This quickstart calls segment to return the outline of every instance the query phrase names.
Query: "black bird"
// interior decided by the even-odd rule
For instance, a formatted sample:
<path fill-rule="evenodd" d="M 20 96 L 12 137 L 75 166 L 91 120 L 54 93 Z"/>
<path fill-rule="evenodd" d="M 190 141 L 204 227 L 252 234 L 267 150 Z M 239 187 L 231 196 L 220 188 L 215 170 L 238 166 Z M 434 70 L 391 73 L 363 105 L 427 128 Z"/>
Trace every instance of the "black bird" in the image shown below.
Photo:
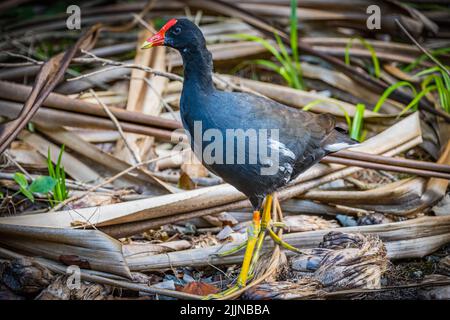
<path fill-rule="evenodd" d="M 329 153 L 347 148 L 358 143 L 346 135 L 345 130 L 337 127 L 334 116 L 327 114 L 317 114 L 292 108 L 260 96 L 249 93 L 219 91 L 214 88 L 212 54 L 207 50 L 205 39 L 200 29 L 188 19 L 171 19 L 160 30 L 143 44 L 142 49 L 163 45 L 177 49 L 182 56 L 184 68 L 184 79 L 180 105 L 180 112 L 183 125 L 191 137 L 191 147 L 207 168 L 235 187 L 249 198 L 254 208 L 253 224 L 249 231 L 245 256 L 237 286 L 227 291 L 232 292 L 245 285 L 256 261 L 262 241 L 267 231 L 276 241 L 280 241 L 270 227 L 270 211 L 272 200 L 272 193 L 284 186 Z M 266 199 L 262 219 L 259 212 L 265 198 Z M 292 249 L 288 244 L 282 244 Z"/>

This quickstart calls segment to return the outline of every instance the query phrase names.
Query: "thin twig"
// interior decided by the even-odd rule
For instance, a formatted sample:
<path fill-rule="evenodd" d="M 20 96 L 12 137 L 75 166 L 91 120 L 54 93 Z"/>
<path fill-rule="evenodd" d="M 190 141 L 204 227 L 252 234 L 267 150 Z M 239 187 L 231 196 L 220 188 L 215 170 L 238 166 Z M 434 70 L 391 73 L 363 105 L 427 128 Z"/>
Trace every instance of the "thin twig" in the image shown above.
<path fill-rule="evenodd" d="M 123 130 L 119 122 L 112 112 L 109 109 L 99 98 L 93 89 L 89 89 L 89 92 L 93 95 L 96 100 L 103 108 L 108 115 L 110 117 L 119 133 L 126 147 L 135 160 L 135 163 L 140 163 L 141 161 L 139 156 L 136 152 L 130 145 L 127 140 Z"/>
<path fill-rule="evenodd" d="M 31 175 L 14 159 L 10 156 L 8 152 L 6 152 L 8 151 L 4 152 L 5 157 L 10 161 L 21 171 L 22 171 L 25 176 L 31 181 L 32 179 Z"/>
<path fill-rule="evenodd" d="M 21 58 L 33 64 L 38 64 L 40 65 L 44 63 L 43 61 L 39 61 L 32 58 L 24 55 L 11 52 L 7 51 L 4 52 L 4 53 L 10 56 L 18 58 Z"/>
<path fill-rule="evenodd" d="M 153 33 L 156 33 L 156 30 L 139 16 L 135 14 L 133 14 L 133 17 L 145 28 L 149 31 Z"/>
<path fill-rule="evenodd" d="M 450 71 L 437 59 L 425 48 L 415 39 L 401 23 L 398 19 L 394 19 L 397 24 L 401 29 L 416 46 L 426 55 L 450 76 Z"/>
<path fill-rule="evenodd" d="M 152 68 L 138 64 L 130 63 L 125 63 L 108 59 L 101 58 L 92 53 L 85 50 L 81 51 L 91 57 L 93 61 L 97 61 L 102 63 L 106 65 L 110 65 L 111 67 L 100 69 L 102 70 L 97 70 L 93 72 L 74 77 L 66 80 L 68 82 L 90 77 L 94 75 L 108 71 L 117 69 L 122 68 L 130 68 L 139 69 L 149 73 L 151 73 L 157 76 L 162 76 L 174 81 L 183 81 L 183 78 L 175 74 L 167 72 L 155 70 Z"/>

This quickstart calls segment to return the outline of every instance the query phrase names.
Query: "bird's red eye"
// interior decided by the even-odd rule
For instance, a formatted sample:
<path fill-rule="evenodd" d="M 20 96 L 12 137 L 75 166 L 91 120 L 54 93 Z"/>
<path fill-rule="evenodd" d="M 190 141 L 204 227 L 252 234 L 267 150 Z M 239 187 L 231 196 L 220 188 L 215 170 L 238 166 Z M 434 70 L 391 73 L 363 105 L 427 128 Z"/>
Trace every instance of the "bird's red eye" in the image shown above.
<path fill-rule="evenodd" d="M 173 29 L 173 34 L 176 35 L 180 34 L 181 32 L 181 28 L 179 27 L 177 27 Z"/>

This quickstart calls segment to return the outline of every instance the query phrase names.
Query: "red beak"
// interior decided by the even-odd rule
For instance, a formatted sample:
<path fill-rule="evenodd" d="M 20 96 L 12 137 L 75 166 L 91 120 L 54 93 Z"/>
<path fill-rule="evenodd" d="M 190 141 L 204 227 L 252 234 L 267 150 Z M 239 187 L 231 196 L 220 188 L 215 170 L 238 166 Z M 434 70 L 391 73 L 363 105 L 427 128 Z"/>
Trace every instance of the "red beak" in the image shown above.
<path fill-rule="evenodd" d="M 141 49 L 146 49 L 158 46 L 160 46 L 164 45 L 165 34 L 171 27 L 177 23 L 177 19 L 171 19 L 155 34 L 151 37 L 146 40 L 142 46 Z"/>

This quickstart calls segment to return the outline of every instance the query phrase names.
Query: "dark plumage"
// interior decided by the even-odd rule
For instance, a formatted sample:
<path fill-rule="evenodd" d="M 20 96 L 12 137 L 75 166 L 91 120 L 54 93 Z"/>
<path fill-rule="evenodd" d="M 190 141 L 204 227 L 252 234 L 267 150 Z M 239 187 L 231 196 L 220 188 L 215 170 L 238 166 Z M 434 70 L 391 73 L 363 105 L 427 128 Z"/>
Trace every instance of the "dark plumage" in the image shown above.
<path fill-rule="evenodd" d="M 356 143 L 345 134 L 342 129 L 337 128 L 334 117 L 328 114 L 316 114 L 291 108 L 271 100 L 249 93 L 224 92 L 215 89 L 212 78 L 212 54 L 207 50 L 205 40 L 199 28 L 187 19 L 173 19 L 167 24 L 167 28 L 150 39 L 146 47 L 151 47 L 154 42 L 177 49 L 183 58 L 184 70 L 184 82 L 180 106 L 181 116 L 184 128 L 194 137 L 194 121 L 201 121 L 203 133 L 210 128 L 226 137 L 227 129 L 254 130 L 258 133 L 267 129 L 267 136 L 257 136 L 258 146 L 267 146 L 267 151 L 259 147 L 255 153 L 247 142 L 245 150 L 245 163 L 236 164 L 238 155 L 236 142 L 233 150 L 227 150 L 226 142 L 221 143 L 224 150 L 223 164 L 203 162 L 206 167 L 245 194 L 250 200 L 255 210 L 259 209 L 265 196 L 282 187 L 331 152 L 346 148 Z M 261 152 L 268 152 L 279 152 L 278 165 L 270 160 L 260 158 Z M 261 168 L 274 169 L 275 174 L 261 175 Z M 225 163 L 227 152 L 232 155 L 235 164 Z M 257 163 L 248 164 L 250 157 L 257 155 Z M 279 129 L 278 139 L 275 135 L 270 135 L 272 129 Z M 209 142 L 203 142 L 201 150 L 207 148 Z"/>

